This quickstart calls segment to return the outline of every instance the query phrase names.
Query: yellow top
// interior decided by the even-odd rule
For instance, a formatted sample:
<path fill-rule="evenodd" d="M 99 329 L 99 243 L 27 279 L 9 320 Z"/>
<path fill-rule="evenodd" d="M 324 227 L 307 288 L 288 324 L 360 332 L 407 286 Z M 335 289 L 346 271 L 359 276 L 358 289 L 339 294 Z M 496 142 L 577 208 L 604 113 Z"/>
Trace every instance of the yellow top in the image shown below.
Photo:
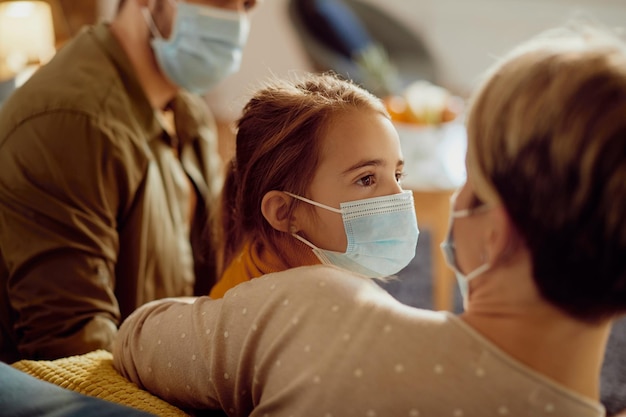
<path fill-rule="evenodd" d="M 230 264 L 218 282 L 212 289 L 209 295 L 213 298 L 222 298 L 227 291 L 237 285 L 268 273 L 277 272 L 301 266 L 320 264 L 319 260 L 307 245 L 288 235 L 287 239 L 277 243 L 275 248 L 259 240 L 253 240 L 246 243 L 240 253 Z"/>

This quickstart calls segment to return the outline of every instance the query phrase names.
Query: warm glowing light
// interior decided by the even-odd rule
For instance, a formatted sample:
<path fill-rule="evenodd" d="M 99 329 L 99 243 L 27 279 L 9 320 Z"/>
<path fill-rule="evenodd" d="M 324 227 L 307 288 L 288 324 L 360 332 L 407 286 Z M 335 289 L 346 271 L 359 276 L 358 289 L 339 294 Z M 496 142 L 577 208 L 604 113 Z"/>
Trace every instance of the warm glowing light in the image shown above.
<path fill-rule="evenodd" d="M 32 15 L 36 9 L 35 5 L 31 2 L 27 1 L 13 1 L 6 3 L 6 15 L 10 18 L 26 18 Z"/>
<path fill-rule="evenodd" d="M 55 53 L 54 44 L 54 32 L 50 5 L 42 1 L 10 1 L 0 3 L 0 65 L 14 72 L 18 72 L 29 64 L 42 64 L 48 61 Z"/>

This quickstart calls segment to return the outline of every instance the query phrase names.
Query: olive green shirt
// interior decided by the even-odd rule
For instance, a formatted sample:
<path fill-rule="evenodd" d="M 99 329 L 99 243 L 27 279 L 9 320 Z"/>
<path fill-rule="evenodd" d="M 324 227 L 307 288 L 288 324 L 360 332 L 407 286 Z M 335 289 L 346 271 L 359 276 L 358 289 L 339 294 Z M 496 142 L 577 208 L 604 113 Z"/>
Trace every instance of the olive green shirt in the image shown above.
<path fill-rule="evenodd" d="M 99 348 L 109 349 L 121 321 L 140 305 L 158 298 L 207 293 L 215 281 L 214 255 L 208 234 L 207 220 L 222 183 L 221 163 L 217 150 L 217 133 L 214 120 L 200 97 L 182 93 L 171 103 L 177 134 L 168 135 L 143 92 L 128 58 L 105 23 L 84 30 L 8 99 L 0 110 L 0 360 L 10 362 L 22 358 L 44 359 L 79 354 Z"/>

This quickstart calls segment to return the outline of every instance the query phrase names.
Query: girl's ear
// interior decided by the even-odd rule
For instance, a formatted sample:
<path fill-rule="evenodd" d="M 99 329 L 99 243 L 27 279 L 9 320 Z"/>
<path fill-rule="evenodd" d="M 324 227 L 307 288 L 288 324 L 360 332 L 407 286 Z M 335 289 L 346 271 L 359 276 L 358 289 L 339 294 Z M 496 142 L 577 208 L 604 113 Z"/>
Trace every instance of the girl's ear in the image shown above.
<path fill-rule="evenodd" d="M 290 226 L 290 220 L 288 215 L 291 199 L 291 197 L 280 191 L 273 190 L 266 193 L 262 199 L 261 210 L 264 217 L 273 228 L 279 231 L 291 233 Z"/>

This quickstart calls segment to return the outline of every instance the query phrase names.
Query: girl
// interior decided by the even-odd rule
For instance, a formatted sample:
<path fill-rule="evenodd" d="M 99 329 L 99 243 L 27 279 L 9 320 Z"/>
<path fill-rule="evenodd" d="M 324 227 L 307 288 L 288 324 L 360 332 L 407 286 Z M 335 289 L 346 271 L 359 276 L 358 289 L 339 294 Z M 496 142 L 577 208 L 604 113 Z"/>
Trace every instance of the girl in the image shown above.
<path fill-rule="evenodd" d="M 418 232 L 411 192 L 403 192 L 400 183 L 404 164 L 397 134 L 381 101 L 353 83 L 326 74 L 307 76 L 298 83 L 276 81 L 257 92 L 245 107 L 238 123 L 236 154 L 230 163 L 222 196 L 220 222 L 218 234 L 223 245 L 220 265 L 226 268 L 221 279 L 211 292 L 211 297 L 218 298 L 237 284 L 265 274 L 300 266 L 323 263 L 334 264 L 370 277 L 382 277 L 394 274 L 407 265 L 415 254 Z"/>

